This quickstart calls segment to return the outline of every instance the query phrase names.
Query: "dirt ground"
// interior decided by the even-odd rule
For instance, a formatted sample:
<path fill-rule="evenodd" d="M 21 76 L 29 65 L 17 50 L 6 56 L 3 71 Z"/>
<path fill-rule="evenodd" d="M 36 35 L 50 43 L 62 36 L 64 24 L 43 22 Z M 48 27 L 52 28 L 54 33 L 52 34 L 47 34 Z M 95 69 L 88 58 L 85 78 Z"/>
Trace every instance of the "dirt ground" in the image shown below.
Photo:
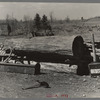
<path fill-rule="evenodd" d="M 42 64 L 42 66 L 44 65 L 48 67 L 48 69 L 47 69 L 44 67 L 42 67 L 41 72 L 43 74 L 39 75 L 32 75 L 24 74 L 14 73 L 0 72 L 0 97 L 3 98 L 95 98 L 100 97 L 99 92 L 100 94 L 100 77 L 96 78 L 92 78 L 89 76 L 77 76 L 75 73 L 75 69 L 69 68 L 70 67 L 66 66 L 68 70 L 64 71 L 66 72 L 60 70 L 61 69 L 65 67 L 65 65 L 59 65 L 59 70 L 55 70 L 53 69 L 56 69 L 56 66 L 51 64 Z M 23 88 L 33 86 L 34 83 L 35 85 L 36 80 L 44 81 L 48 83 L 49 84 L 51 88 L 46 88 L 42 87 L 30 89 L 24 90 L 21 89 Z M 52 70 L 51 68 L 52 66 Z"/>

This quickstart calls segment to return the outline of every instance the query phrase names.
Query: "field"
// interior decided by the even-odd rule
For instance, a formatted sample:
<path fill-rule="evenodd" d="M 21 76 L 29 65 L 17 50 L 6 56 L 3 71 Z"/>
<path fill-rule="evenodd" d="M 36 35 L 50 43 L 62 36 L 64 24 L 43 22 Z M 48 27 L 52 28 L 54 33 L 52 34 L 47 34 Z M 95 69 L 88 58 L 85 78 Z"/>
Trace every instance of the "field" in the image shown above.
<path fill-rule="evenodd" d="M 0 72 L 0 97 L 5 98 L 95 98 L 100 97 L 99 95 L 100 91 L 100 77 L 94 78 L 89 77 L 91 76 L 80 76 L 76 75 L 76 70 L 77 66 L 74 65 L 74 66 L 69 67 L 69 65 L 62 64 L 42 63 L 41 61 L 41 72 L 44 74 L 38 75 L 33 75 L 14 73 Z M 52 51 L 50 50 L 66 51 L 66 54 L 72 54 L 72 43 L 75 36 L 80 35 L 83 37 L 85 42 L 87 42 L 91 41 L 91 33 L 94 33 L 96 42 L 97 41 L 100 41 L 99 36 L 100 38 L 100 18 L 93 18 L 83 22 L 79 21 L 72 22 L 65 24 L 67 23 L 55 24 L 53 26 L 54 36 L 48 36 L 40 37 L 42 36 L 36 37 L 31 37 L 31 35 L 23 36 L 24 35 L 16 36 L 1 36 L 0 39 L 0 43 L 3 43 L 7 49 L 10 46 L 14 48 L 30 49 L 43 50 Z M 42 87 L 25 90 L 22 90 L 23 87 L 28 87 L 33 85 L 34 83 L 35 85 L 36 80 L 44 81 L 48 83 L 49 84 L 51 88 L 44 88 Z"/>

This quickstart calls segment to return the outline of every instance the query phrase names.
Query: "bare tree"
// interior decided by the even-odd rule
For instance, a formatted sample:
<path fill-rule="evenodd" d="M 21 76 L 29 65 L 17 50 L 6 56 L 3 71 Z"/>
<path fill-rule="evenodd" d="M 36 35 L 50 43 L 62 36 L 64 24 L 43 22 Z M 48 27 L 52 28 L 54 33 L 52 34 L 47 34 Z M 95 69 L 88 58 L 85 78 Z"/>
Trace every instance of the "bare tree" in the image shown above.
<path fill-rule="evenodd" d="M 7 25 L 8 35 L 10 35 L 10 34 L 12 30 L 11 31 L 10 21 L 10 17 L 7 13 L 6 17 L 6 21 Z"/>
<path fill-rule="evenodd" d="M 7 14 L 6 17 L 6 21 L 8 33 L 9 36 L 10 34 L 10 33 L 15 31 L 17 28 L 17 23 L 18 23 L 17 19 L 13 17 L 13 12 L 12 15 Z"/>
<path fill-rule="evenodd" d="M 83 19 L 85 18 L 81 17 L 81 21 L 85 20 Z"/>
<path fill-rule="evenodd" d="M 50 12 L 50 20 L 52 24 L 53 21 L 53 12 Z"/>
<path fill-rule="evenodd" d="M 10 23 L 9 22 L 10 17 L 7 13 L 6 18 L 6 23 Z"/>
<path fill-rule="evenodd" d="M 70 19 L 67 15 L 66 22 L 70 22 Z"/>
<path fill-rule="evenodd" d="M 8 36 L 9 36 L 11 32 L 11 26 L 8 24 L 10 23 L 7 24 Z"/>
<path fill-rule="evenodd" d="M 25 30 L 27 35 L 30 31 L 30 26 L 31 28 L 30 24 L 31 20 L 30 16 L 26 15 L 24 15 L 23 20 L 25 24 Z"/>

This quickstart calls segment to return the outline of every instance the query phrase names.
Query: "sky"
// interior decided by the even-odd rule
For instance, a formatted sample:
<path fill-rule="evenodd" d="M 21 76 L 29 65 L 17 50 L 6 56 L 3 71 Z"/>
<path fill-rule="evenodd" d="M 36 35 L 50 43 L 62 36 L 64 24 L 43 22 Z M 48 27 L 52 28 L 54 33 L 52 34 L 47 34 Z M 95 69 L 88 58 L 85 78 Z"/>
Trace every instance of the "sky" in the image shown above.
<path fill-rule="evenodd" d="M 79 18 L 84 17 L 85 19 L 97 16 L 100 16 L 100 3 L 42 3 L 38 2 L 40 3 L 32 2 L 0 2 L 0 19 L 5 19 L 7 15 L 7 14 L 14 17 L 15 18 L 19 20 L 23 19 L 24 14 L 25 15 L 30 16 L 33 20 L 36 13 L 39 13 L 42 18 L 43 14 L 47 15 L 49 20 L 50 17 L 50 13 L 52 12 L 52 14 L 53 18 L 60 19 L 64 19 L 68 16 L 71 19 L 81 19 Z"/>

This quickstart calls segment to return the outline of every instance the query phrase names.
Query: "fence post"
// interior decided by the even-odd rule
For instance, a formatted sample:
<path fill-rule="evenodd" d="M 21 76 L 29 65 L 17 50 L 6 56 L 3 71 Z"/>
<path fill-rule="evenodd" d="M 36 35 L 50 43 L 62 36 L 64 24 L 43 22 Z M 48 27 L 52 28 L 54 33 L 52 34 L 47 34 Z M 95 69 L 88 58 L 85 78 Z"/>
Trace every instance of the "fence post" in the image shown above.
<path fill-rule="evenodd" d="M 40 66 L 41 66 L 39 62 L 37 62 L 37 65 L 36 63 L 35 68 L 34 75 L 39 75 L 40 73 Z"/>

